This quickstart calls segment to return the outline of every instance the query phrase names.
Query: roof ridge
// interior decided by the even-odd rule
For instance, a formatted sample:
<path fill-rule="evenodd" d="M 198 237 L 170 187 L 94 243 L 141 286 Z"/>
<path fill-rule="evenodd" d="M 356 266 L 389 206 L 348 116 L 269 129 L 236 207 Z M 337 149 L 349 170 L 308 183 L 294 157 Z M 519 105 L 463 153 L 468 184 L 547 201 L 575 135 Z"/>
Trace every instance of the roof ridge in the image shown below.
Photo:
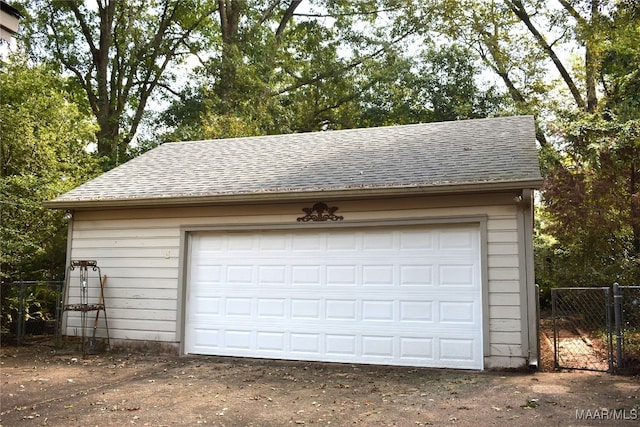
<path fill-rule="evenodd" d="M 460 125 L 473 122 L 475 123 L 483 121 L 492 121 L 506 119 L 510 119 L 527 118 L 534 119 L 534 115 L 516 115 L 514 116 L 501 116 L 471 119 L 452 120 L 436 122 L 425 122 L 389 125 L 373 127 L 361 127 L 342 129 L 332 129 L 304 132 L 299 132 L 259 135 L 252 135 L 232 137 L 208 139 L 177 141 L 171 141 L 160 144 L 159 146 L 170 144 L 198 143 L 218 141 L 232 141 L 236 140 L 278 138 L 294 135 L 299 136 L 306 136 L 327 135 L 333 133 L 361 132 L 369 130 L 382 131 L 391 129 L 395 129 L 417 127 L 456 124 Z"/>

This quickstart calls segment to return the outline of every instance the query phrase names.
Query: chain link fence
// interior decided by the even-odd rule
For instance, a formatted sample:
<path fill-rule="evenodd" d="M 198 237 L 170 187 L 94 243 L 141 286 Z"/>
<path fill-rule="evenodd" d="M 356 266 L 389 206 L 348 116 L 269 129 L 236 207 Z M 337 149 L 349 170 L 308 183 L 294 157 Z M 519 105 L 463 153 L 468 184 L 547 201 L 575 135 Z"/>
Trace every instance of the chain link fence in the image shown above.
<path fill-rule="evenodd" d="M 556 369 L 574 369 L 613 372 L 613 350 L 611 312 L 611 288 L 603 287 L 601 288 L 558 288 L 552 289 L 552 312 L 554 335 L 554 364 Z"/>
<path fill-rule="evenodd" d="M 636 373 L 640 372 L 640 286 L 620 286 L 614 283 L 614 298 L 615 302 L 614 307 L 616 330 L 615 336 L 616 350 L 616 361 L 619 372 L 625 372 Z"/>
<path fill-rule="evenodd" d="M 554 343 L 554 365 L 556 369 L 571 369 L 613 372 L 614 371 L 635 373 L 640 372 L 640 286 L 620 286 L 616 284 L 611 288 L 555 288 L 551 290 Z M 51 341 L 57 345 L 60 341 L 60 324 L 64 282 L 59 281 L 0 282 L 0 325 L 3 343 L 14 343 L 19 345 L 31 342 Z"/>
<path fill-rule="evenodd" d="M 19 345 L 31 342 L 38 342 L 50 340 L 57 344 L 60 336 L 59 327 L 59 320 L 61 316 L 62 300 L 64 281 L 21 281 L 19 282 L 1 282 L 0 287 L 0 325 L 3 343 L 14 343 Z"/>
<path fill-rule="evenodd" d="M 554 364 L 556 369 L 575 369 L 640 374 L 640 286 L 621 286 L 616 283 L 613 287 L 575 288 L 556 288 L 551 290 L 552 302 L 552 313 L 554 340 Z"/>

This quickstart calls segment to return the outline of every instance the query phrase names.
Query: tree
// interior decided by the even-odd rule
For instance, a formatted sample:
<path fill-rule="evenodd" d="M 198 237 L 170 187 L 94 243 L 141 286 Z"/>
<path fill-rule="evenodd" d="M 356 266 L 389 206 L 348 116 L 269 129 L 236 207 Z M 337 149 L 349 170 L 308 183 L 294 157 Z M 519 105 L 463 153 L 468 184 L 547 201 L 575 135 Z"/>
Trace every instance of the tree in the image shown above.
<path fill-rule="evenodd" d="M 454 44 L 439 46 L 427 45 L 421 52 L 410 58 L 406 58 L 398 65 L 387 64 L 381 69 L 391 74 L 387 77 L 371 79 L 377 82 L 370 89 L 365 98 L 363 108 L 364 126 L 373 126 L 456 120 L 478 118 L 500 113 L 504 107 L 504 95 L 492 84 L 483 84 L 478 80 L 482 70 L 477 63 L 477 58 L 467 48 Z"/>
<path fill-rule="evenodd" d="M 598 42 L 591 43 L 591 53 L 596 59 L 596 80 L 602 85 L 596 93 L 602 93 L 602 99 L 593 96 L 594 112 L 586 105 L 583 110 L 565 113 L 558 126 L 558 133 L 568 143 L 562 153 L 563 167 L 551 168 L 544 195 L 551 222 L 547 230 L 558 238 L 555 250 L 561 250 L 564 255 L 557 260 L 557 267 L 569 273 L 565 279 L 568 283 L 593 283 L 608 286 L 614 281 L 636 285 L 640 279 L 640 112 L 640 72 L 637 65 L 640 58 L 640 48 L 637 44 L 640 34 L 640 8 L 637 4 L 621 2 L 607 14 L 599 13 L 598 19 L 589 29 L 590 37 Z"/>
<path fill-rule="evenodd" d="M 536 136 L 542 150 L 541 157 L 547 161 L 554 161 L 557 151 L 547 139 L 544 118 L 551 114 L 556 108 L 557 97 L 549 96 L 555 89 L 554 80 L 549 74 L 548 53 L 541 49 L 535 39 L 528 36 L 526 28 L 504 1 L 480 0 L 452 0 L 444 3 L 448 6 L 443 8 L 443 13 L 438 20 L 437 31 L 475 52 L 488 70 L 501 81 L 511 100 L 508 111 L 511 114 L 531 114 L 537 117 Z M 536 10 L 536 15 L 542 14 L 543 10 Z M 562 42 L 563 38 L 552 43 Z"/>
<path fill-rule="evenodd" d="M 157 89 L 173 90 L 174 74 L 171 68 L 177 66 L 189 53 L 200 51 L 202 32 L 210 31 L 210 17 L 217 7 L 213 2 L 202 0 L 156 0 L 152 1 L 140 0 L 121 1 L 117 0 L 95 0 L 95 4 L 78 0 L 30 1 L 27 10 L 32 11 L 32 20 L 27 21 L 29 30 L 24 39 L 31 47 L 31 52 L 38 57 L 53 60 L 73 75 L 84 90 L 99 127 L 97 133 L 97 154 L 106 159 L 103 168 L 108 169 L 126 160 L 127 150 L 135 136 L 150 99 Z"/>
<path fill-rule="evenodd" d="M 211 55 L 192 80 L 199 83 L 189 88 L 158 121 L 169 126 L 162 140 L 200 139 L 259 134 L 284 133 L 437 120 L 441 118 L 469 118 L 495 111 L 499 96 L 488 89 L 486 94 L 476 87 L 473 74 L 480 72 L 467 50 L 455 49 L 447 60 L 445 50 L 439 58 L 406 51 L 406 42 L 414 40 L 425 28 L 425 23 L 437 7 L 437 2 L 403 2 L 371 0 L 356 3 L 347 1 L 313 1 L 309 9 L 300 12 L 299 2 L 274 2 L 267 6 L 259 2 L 236 3 L 222 16 L 219 55 Z M 465 90 L 472 90 L 484 100 L 470 100 L 454 114 L 439 114 L 438 108 L 455 108 L 450 104 L 461 99 Z M 433 60 L 442 60 L 439 76 L 448 75 L 448 89 L 436 79 L 428 80 L 427 75 L 435 71 L 435 66 L 424 65 Z M 457 81 L 453 80 L 453 73 L 463 73 Z M 225 24 L 225 19 L 239 24 Z M 465 85 L 457 87 L 465 79 Z"/>
<path fill-rule="evenodd" d="M 159 118 L 158 123 L 169 125 L 163 140 L 175 140 L 228 137 L 257 134 L 290 132 L 295 129 L 290 128 L 291 111 L 281 110 L 281 104 L 273 99 L 279 95 L 273 92 L 292 82 L 291 73 L 301 70 L 308 41 L 314 39 L 316 48 L 329 39 L 330 34 L 317 25 L 295 24 L 293 16 L 301 1 L 280 2 L 274 1 L 269 3 L 253 1 L 219 1 L 218 22 L 210 36 L 211 50 L 202 53 L 205 58 L 190 80 L 198 82 L 185 88 L 180 97 L 174 100 L 170 108 Z M 327 51 L 335 51 L 335 44 L 328 43 Z M 317 65 L 328 63 L 320 60 Z"/>
<path fill-rule="evenodd" d="M 538 277 L 547 282 L 542 286 L 573 285 L 609 285 L 616 280 L 634 282 L 640 279 L 640 206 L 638 166 L 638 63 L 639 16 L 637 2 L 601 0 L 561 0 L 554 2 L 539 0 L 453 0 L 444 2 L 438 25 L 440 32 L 474 50 L 488 67 L 502 82 L 513 102 L 512 112 L 520 114 L 535 114 L 541 163 L 545 177 L 536 249 Z"/>
<path fill-rule="evenodd" d="M 500 3 L 482 2 L 485 8 L 474 11 L 475 45 L 489 66 L 500 76 L 520 111 L 532 111 L 538 116 L 541 159 L 546 178 L 542 194 L 544 203 L 538 249 L 540 276 L 550 280 L 546 285 L 609 285 L 616 280 L 633 283 L 640 279 L 640 204 L 638 184 L 638 116 L 635 102 L 639 99 L 637 65 L 639 28 L 637 3 L 602 0 L 560 0 L 556 8 L 543 1 L 505 0 Z M 529 87 L 539 90 L 530 91 L 519 75 L 534 83 Z M 552 84 L 534 82 L 552 82 L 551 69 L 558 76 Z M 561 55 L 569 46 L 574 53 Z M 526 68 L 520 64 L 538 64 Z M 514 41 L 521 47 L 517 51 Z"/>
<path fill-rule="evenodd" d="M 96 162 L 87 151 L 88 144 L 95 143 L 95 123 L 85 105 L 77 103 L 78 95 L 71 81 L 61 77 L 48 66 L 28 67 L 24 60 L 14 59 L 0 65 L 0 152 L 1 160 L 0 189 L 0 215 L 2 219 L 0 229 L 0 278 L 7 281 L 22 280 L 60 279 L 64 277 L 66 226 L 61 213 L 43 208 L 42 202 L 53 198 L 95 175 L 99 170 Z"/>

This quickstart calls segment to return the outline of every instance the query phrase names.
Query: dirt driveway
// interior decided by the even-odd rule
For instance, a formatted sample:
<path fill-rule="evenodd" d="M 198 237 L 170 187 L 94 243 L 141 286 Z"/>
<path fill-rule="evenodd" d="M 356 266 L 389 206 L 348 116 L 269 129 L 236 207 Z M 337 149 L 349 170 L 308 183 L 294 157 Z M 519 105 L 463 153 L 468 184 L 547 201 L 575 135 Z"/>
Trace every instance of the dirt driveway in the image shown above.
<path fill-rule="evenodd" d="M 409 426 L 436 425 L 486 426 L 499 425 L 529 426 L 608 425 L 634 426 L 640 423 L 640 379 L 584 372 L 564 373 L 542 372 L 477 372 L 449 370 L 291 362 L 210 357 L 170 356 L 119 353 L 83 358 L 74 351 L 57 351 L 45 346 L 28 347 L 4 347 L 0 350 L 1 426 L 117 426 L 132 425 L 155 426 L 207 425 L 222 426 L 318 425 Z M 577 410 L 583 418 L 577 420 Z"/>

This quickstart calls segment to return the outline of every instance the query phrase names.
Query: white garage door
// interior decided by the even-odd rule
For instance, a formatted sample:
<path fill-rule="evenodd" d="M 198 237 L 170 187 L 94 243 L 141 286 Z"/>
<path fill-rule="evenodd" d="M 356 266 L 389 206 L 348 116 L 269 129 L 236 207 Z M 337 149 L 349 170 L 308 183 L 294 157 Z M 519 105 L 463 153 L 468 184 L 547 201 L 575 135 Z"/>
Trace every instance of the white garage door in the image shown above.
<path fill-rule="evenodd" d="M 385 228 L 362 228 L 300 231 L 296 230 L 194 233 L 190 235 L 190 258 L 188 272 L 185 336 L 185 353 L 358 363 L 482 369 L 482 301 L 478 226 L 420 226 Z"/>

